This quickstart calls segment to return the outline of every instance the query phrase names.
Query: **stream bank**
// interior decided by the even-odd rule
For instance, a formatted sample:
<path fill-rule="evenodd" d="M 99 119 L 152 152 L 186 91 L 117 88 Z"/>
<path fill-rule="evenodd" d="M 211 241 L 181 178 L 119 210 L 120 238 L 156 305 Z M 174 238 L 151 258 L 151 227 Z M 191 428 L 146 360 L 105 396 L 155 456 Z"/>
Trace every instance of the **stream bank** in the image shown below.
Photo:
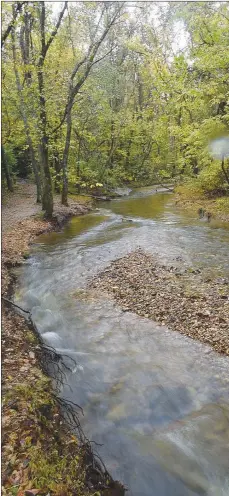
<path fill-rule="evenodd" d="M 203 277 L 201 270 L 173 267 L 159 264 L 156 258 L 139 249 L 114 262 L 91 281 L 90 288 L 106 292 L 116 300 L 124 311 L 132 311 L 139 315 L 153 320 L 172 329 L 209 345 L 218 352 L 229 356 L 229 278 L 219 278 Z"/>
<path fill-rule="evenodd" d="M 55 495 L 60 496 L 75 495 L 80 496 L 97 494 L 103 496 L 123 496 L 125 491 L 121 483 L 113 481 L 100 460 L 95 458 L 89 442 L 81 431 L 83 442 L 79 440 L 73 432 L 78 423 L 78 414 L 74 407 L 60 400 L 54 385 L 61 386 L 65 376 L 61 368 L 62 357 L 52 348 L 44 346 L 33 322 L 16 313 L 6 300 L 12 298 L 17 277 L 11 269 L 22 264 L 29 256 L 31 243 L 39 234 L 59 230 L 70 217 L 87 213 L 92 209 L 89 205 L 71 202 L 69 207 L 56 206 L 52 222 L 43 220 L 39 214 L 30 216 L 34 206 L 30 200 L 20 205 L 15 201 L 7 206 L 7 211 L 3 213 L 2 264 L 2 386 L 2 425 L 3 429 L 2 444 L 2 496 L 16 496 Z M 49 374 L 50 359 L 54 361 L 54 372 L 56 367 L 60 377 L 55 377 L 54 384 Z M 68 408 L 68 422 L 63 414 L 66 404 Z"/>
<path fill-rule="evenodd" d="M 177 206 L 188 211 L 196 213 L 196 217 L 204 216 L 210 220 L 211 218 L 225 222 L 229 222 L 229 196 L 220 196 L 216 197 L 208 198 L 196 190 L 184 185 L 180 185 L 175 188 L 175 202 Z"/>
<path fill-rule="evenodd" d="M 133 252 L 140 246 L 144 252 L 151 253 L 160 264 L 185 269 L 201 269 L 202 276 L 228 277 L 228 226 L 204 222 L 179 211 L 173 204 L 173 194 L 142 188 L 127 197 L 99 205 L 88 215 L 74 218 L 59 232 L 46 234 L 39 237 L 31 250 L 31 255 L 21 267 L 13 302 L 29 310 L 44 342 L 55 348 L 56 352 L 76 360 L 77 366 L 68 374 L 60 397 L 78 404 L 84 408 L 81 424 L 88 437 L 99 444 L 95 447 L 114 479 L 123 481 L 131 496 L 167 495 L 172 496 L 223 496 L 228 493 L 229 482 L 228 475 L 228 357 L 215 352 L 207 345 L 178 333 L 148 318 L 143 318 L 134 312 L 123 312 L 113 299 L 107 298 L 96 289 L 88 291 L 88 284 L 92 277 L 107 269 L 112 262 Z"/>

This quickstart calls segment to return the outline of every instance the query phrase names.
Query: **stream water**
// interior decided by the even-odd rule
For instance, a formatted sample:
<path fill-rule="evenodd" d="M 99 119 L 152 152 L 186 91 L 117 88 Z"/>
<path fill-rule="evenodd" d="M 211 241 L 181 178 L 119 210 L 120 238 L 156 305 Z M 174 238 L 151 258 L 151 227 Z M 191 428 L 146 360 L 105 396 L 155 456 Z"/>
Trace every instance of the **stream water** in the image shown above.
<path fill-rule="evenodd" d="M 190 496 L 194 495 L 229 496 L 229 359 L 218 355 L 205 346 L 155 323 L 129 312 L 124 312 L 111 300 L 84 290 L 89 279 L 113 260 L 126 254 L 139 246 L 154 254 L 165 264 L 198 267 L 221 278 L 229 277 L 228 251 L 229 243 L 229 225 L 198 220 L 195 214 L 184 213 L 173 205 L 170 194 L 143 187 L 129 196 L 101 205 L 93 213 L 72 219 L 62 232 L 43 235 L 33 247 L 32 255 L 23 267 L 16 299 L 22 305 L 30 310 L 44 340 L 59 351 L 67 354 L 76 360 L 77 366 L 68 376 L 66 385 L 62 392 L 63 396 L 80 404 L 84 410 L 82 425 L 87 436 L 103 445 L 97 448 L 112 475 L 127 485 L 131 496 Z"/>

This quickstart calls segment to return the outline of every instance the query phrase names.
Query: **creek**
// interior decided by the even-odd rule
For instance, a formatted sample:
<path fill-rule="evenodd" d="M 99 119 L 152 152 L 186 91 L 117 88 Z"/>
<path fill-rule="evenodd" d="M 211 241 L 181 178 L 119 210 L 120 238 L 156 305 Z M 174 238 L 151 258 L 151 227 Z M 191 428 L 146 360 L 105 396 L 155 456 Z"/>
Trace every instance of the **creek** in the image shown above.
<path fill-rule="evenodd" d="M 82 426 L 87 436 L 102 445 L 96 448 L 114 479 L 119 479 L 128 487 L 130 496 L 229 496 L 229 358 L 215 354 L 209 347 L 132 313 L 123 311 L 110 299 L 87 290 L 87 281 L 112 261 L 140 247 L 156 256 L 160 263 L 176 266 L 199 268 L 214 277 L 229 278 L 228 250 L 229 244 L 229 226 L 220 222 L 198 219 L 196 212 L 186 213 L 172 204 L 172 195 L 164 191 L 155 192 L 152 188 L 141 188 L 122 198 L 98 205 L 97 209 L 85 216 L 73 218 L 62 231 L 41 235 L 33 246 L 30 257 L 21 269 L 18 289 L 15 297 L 17 302 L 31 311 L 34 320 L 45 342 L 75 359 L 78 364 L 67 379 L 61 395 L 83 406 Z"/>

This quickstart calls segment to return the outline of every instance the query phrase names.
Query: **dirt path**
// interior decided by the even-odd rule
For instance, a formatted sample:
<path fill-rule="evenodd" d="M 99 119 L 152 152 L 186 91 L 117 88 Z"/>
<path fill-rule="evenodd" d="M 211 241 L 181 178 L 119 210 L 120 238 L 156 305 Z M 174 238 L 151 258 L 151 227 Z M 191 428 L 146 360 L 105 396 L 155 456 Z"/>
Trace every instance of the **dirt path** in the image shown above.
<path fill-rule="evenodd" d="M 53 230 L 60 229 L 66 221 L 68 219 L 73 216 L 85 214 L 91 210 L 91 205 L 89 205 L 86 196 L 84 202 L 77 197 L 69 199 L 67 207 L 60 204 L 60 195 L 54 196 L 54 207 L 53 218 L 49 221 L 45 220 L 42 215 L 41 205 L 36 203 L 36 192 L 35 185 L 25 183 L 18 184 L 14 193 L 7 194 L 3 200 L 2 215 L 2 292 L 6 295 L 10 282 L 10 275 L 9 268 L 19 264 L 29 255 L 29 245 L 38 234 Z"/>
<path fill-rule="evenodd" d="M 2 232 L 7 233 L 16 227 L 17 224 L 27 220 L 34 220 L 34 216 L 37 216 L 42 213 L 41 204 L 36 204 L 36 188 L 34 184 L 28 183 L 17 183 L 14 193 L 8 193 L 3 197 L 2 206 Z M 69 198 L 68 203 L 68 207 L 61 205 L 60 195 L 54 195 L 54 206 L 53 221 L 62 224 L 66 219 L 68 217 L 75 215 L 79 215 L 87 213 L 91 208 L 90 202 L 87 196 L 84 201 L 81 196 L 79 202 L 77 196 L 73 199 L 74 197 Z M 37 220 L 43 220 L 42 215 L 41 218 Z"/>
<path fill-rule="evenodd" d="M 36 188 L 34 184 L 18 183 L 16 189 L 15 193 L 9 193 L 3 198 L 2 213 L 2 231 L 5 232 L 11 230 L 17 222 L 21 221 L 31 216 L 38 214 L 41 210 L 41 205 L 36 203 Z"/>

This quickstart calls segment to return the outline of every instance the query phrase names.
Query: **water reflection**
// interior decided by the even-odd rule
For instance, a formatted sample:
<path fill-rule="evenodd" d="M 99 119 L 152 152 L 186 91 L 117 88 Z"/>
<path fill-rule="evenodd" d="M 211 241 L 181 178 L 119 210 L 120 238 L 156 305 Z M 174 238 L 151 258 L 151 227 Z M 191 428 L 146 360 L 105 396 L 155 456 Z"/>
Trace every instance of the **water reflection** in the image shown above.
<path fill-rule="evenodd" d="M 158 194 L 151 195 L 132 197 L 124 200 L 113 201 L 110 206 L 113 212 L 126 216 L 136 216 L 141 218 L 152 219 L 164 218 L 165 206 L 166 204 L 171 203 L 171 199 L 169 193 L 156 193 Z"/>
<path fill-rule="evenodd" d="M 106 220 L 106 216 L 102 215 L 88 214 L 88 215 L 76 217 L 72 218 L 66 225 L 65 227 L 58 232 L 51 232 L 47 234 L 43 234 L 38 237 L 37 241 L 42 244 L 43 243 L 47 245 L 53 245 L 61 243 L 66 241 L 66 239 L 70 239 L 82 233 L 82 232 L 86 232 L 93 227 L 100 224 Z"/>

